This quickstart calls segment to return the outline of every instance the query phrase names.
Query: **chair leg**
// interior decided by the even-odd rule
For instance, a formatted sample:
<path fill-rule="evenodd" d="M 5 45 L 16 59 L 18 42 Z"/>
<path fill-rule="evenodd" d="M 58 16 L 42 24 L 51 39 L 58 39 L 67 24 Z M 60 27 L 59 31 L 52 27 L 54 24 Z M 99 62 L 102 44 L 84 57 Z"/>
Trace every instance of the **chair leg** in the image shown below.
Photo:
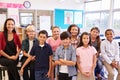
<path fill-rule="evenodd" d="M 2 80 L 5 80 L 5 67 L 3 67 L 3 77 L 4 79 Z"/>
<path fill-rule="evenodd" d="M 2 80 L 2 69 L 0 67 L 0 80 Z"/>

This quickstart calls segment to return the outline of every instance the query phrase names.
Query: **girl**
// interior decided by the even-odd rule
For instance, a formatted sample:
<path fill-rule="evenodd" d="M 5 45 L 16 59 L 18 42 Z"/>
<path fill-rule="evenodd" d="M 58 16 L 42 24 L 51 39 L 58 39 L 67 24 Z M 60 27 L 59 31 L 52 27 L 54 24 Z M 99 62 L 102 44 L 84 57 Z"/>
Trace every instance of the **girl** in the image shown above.
<path fill-rule="evenodd" d="M 15 27 L 15 23 L 14 19 L 10 18 L 9 18 L 7 19 L 6 20 L 4 26 L 4 31 L 0 33 L 0 53 L 2 56 L 0 58 L 0 64 L 6 67 L 7 67 L 8 74 L 9 78 L 9 80 L 20 80 L 19 74 L 17 68 L 18 59 L 20 58 L 18 58 L 20 51 L 21 45 L 20 40 L 17 34 L 16 35 Z"/>
<path fill-rule="evenodd" d="M 100 51 L 100 46 L 101 40 L 99 35 L 100 31 L 98 27 L 93 27 L 90 31 L 91 43 L 94 48 L 95 46 L 95 48 L 97 51 L 97 61 L 95 70 L 95 74 L 98 79 L 99 80 L 103 79 L 102 78 L 101 74 L 100 74 L 102 71 L 103 66 L 102 63 L 100 56 L 99 57 Z"/>
<path fill-rule="evenodd" d="M 80 40 L 79 37 L 80 29 L 77 25 L 73 24 L 71 24 L 68 28 L 67 32 L 68 31 L 71 35 L 70 39 L 71 41 L 71 43 L 76 49 L 80 41 L 78 40 Z"/>
<path fill-rule="evenodd" d="M 74 48 L 78 48 L 77 47 L 80 41 L 79 37 L 80 39 L 79 35 L 80 31 L 80 28 L 75 24 L 71 24 L 68 28 L 68 30 L 67 31 L 71 34 L 70 41 L 71 39 L 71 44 Z M 72 80 L 76 80 L 76 75 L 72 77 Z"/>
<path fill-rule="evenodd" d="M 96 49 L 92 46 L 91 45 L 91 40 L 89 34 L 87 32 L 83 32 L 85 33 L 82 33 L 80 40 L 80 45 L 79 43 L 77 50 L 76 48 L 77 60 L 77 65 L 78 69 L 77 80 L 95 80 L 94 75 L 94 69 L 96 65 L 96 53 L 97 53 Z"/>
<path fill-rule="evenodd" d="M 47 39 L 46 42 L 52 47 L 53 55 L 54 56 L 56 54 L 54 54 L 58 46 L 60 46 L 61 42 L 60 35 L 60 31 L 59 27 L 55 26 L 52 28 L 52 36 Z M 55 76 L 54 72 L 55 74 L 54 67 L 54 62 L 52 62 L 53 67 L 52 68 L 51 80 L 54 80 L 54 74 Z M 57 79 L 57 76 L 56 77 Z"/>

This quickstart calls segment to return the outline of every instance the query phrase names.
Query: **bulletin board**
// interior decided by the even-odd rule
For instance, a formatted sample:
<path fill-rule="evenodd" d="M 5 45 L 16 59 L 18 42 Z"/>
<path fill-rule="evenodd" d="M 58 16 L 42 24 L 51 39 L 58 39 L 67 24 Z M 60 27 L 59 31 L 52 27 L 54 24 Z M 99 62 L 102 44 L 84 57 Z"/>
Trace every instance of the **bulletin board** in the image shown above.
<path fill-rule="evenodd" d="M 70 24 L 75 24 L 79 26 L 81 29 L 83 26 L 83 10 L 74 10 L 60 9 L 55 9 L 54 12 L 54 18 L 55 22 L 54 20 L 55 24 L 54 22 L 55 25 L 60 27 L 62 29 L 67 29 Z"/>

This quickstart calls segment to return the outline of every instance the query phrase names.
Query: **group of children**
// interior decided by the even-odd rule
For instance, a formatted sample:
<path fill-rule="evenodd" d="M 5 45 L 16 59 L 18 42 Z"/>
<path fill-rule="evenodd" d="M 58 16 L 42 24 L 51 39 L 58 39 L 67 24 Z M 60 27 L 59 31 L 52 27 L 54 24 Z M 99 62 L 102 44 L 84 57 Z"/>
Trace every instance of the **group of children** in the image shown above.
<path fill-rule="evenodd" d="M 96 65 L 96 64 L 99 60 L 99 56 L 100 52 L 103 58 L 101 62 L 104 64 L 108 72 L 108 80 L 113 80 L 114 78 L 113 68 L 117 69 L 118 71 L 118 75 L 117 80 L 119 80 L 120 79 L 119 74 L 120 69 L 119 66 L 118 61 L 119 63 L 119 48 L 118 43 L 114 42 L 113 38 L 114 32 L 112 29 L 107 29 L 105 33 L 106 38 L 107 39 L 101 42 L 99 37 L 97 40 L 98 41 L 94 40 L 94 37 L 98 37 L 99 33 L 100 32 L 98 28 L 96 27 L 91 29 L 91 33 L 84 32 L 81 34 L 80 39 L 76 41 L 78 41 L 77 47 L 72 46 L 71 41 L 71 39 L 72 29 L 67 31 L 65 31 L 60 34 L 60 31 L 58 27 L 53 27 L 52 31 L 53 35 L 51 38 L 50 36 L 47 40 L 48 35 L 46 31 L 43 30 L 39 32 L 38 36 L 39 44 L 36 44 L 31 50 L 30 54 L 25 62 L 21 68 L 20 72 L 22 73 L 24 69 L 24 68 L 30 61 L 34 61 L 35 59 L 35 80 L 49 80 L 50 76 L 51 78 L 53 74 L 51 73 L 54 73 L 54 67 L 57 67 L 58 74 L 58 80 L 72 80 L 72 77 L 76 75 L 77 75 L 77 80 L 95 80 L 94 71 L 97 66 Z M 74 30 L 73 33 L 77 35 L 78 31 L 79 30 L 76 25 L 73 25 L 73 31 L 76 27 L 76 34 Z M 99 77 L 100 72 L 96 75 Z M 102 80 L 101 78 L 98 78 L 98 80 Z M 28 39 L 30 35 L 31 34 L 28 34 Z M 54 80 L 54 77 L 50 79 L 53 80 Z M 75 64 L 77 66 L 77 70 L 75 66 Z M 100 46 L 100 41 L 101 43 L 101 49 Z M 95 41 L 97 44 L 94 44 Z M 79 36 L 75 37 L 77 38 Z M 55 73 L 56 75 L 56 72 Z"/>
<path fill-rule="evenodd" d="M 113 36 L 114 38 L 114 31 L 111 29 L 107 29 L 105 32 L 106 39 L 103 41 L 101 41 L 99 36 L 100 30 L 96 27 L 92 28 L 90 32 L 90 33 L 85 32 L 81 33 L 80 38 L 79 36 L 80 30 L 78 26 L 74 24 L 73 24 L 69 26 L 68 30 L 63 32 L 60 35 L 60 31 L 59 27 L 53 27 L 52 32 L 52 36 L 48 38 L 48 35 L 47 31 L 43 30 L 40 31 L 37 38 L 35 38 L 36 33 L 35 31 L 35 27 L 32 25 L 27 26 L 26 31 L 26 39 L 22 41 L 22 45 L 21 49 L 23 53 L 23 56 L 21 60 L 22 64 L 20 71 L 20 74 L 23 75 L 23 79 L 26 80 L 54 80 L 54 75 L 59 80 L 73 80 L 73 78 L 77 76 L 76 80 L 95 80 L 95 74 L 98 78 L 98 80 L 102 80 L 101 77 L 101 71 L 102 67 L 98 66 L 103 63 L 106 68 L 108 72 L 108 80 L 114 80 L 114 74 L 113 69 L 116 69 L 118 72 L 117 80 L 120 80 L 120 74 L 119 55 L 119 47 L 118 43 L 114 41 Z M 9 50 L 5 47 L 6 50 L 3 49 L 2 51 L 2 38 L 0 38 L 0 54 L 5 57 L 10 61 L 9 59 L 13 59 L 12 61 L 16 59 L 17 59 L 18 55 L 18 53 L 17 52 L 16 56 L 8 56 L 10 55 L 6 53 L 8 52 L 2 52 L 4 51 L 8 50 L 7 51 Z M 19 76 L 16 77 L 16 79 L 14 77 L 9 80 L 16 80 L 17 80 Z M 2 63 L 2 57 L 0 57 L 0 64 L 5 65 L 3 64 Z M 30 76 L 29 78 L 28 71 L 28 67 L 30 70 Z M 10 31 L 10 26 L 6 28 Z M 8 46 L 15 47 L 11 45 L 10 45 Z M 5 66 L 6 66 L 10 66 L 6 64 Z M 12 29 L 14 29 L 13 26 Z M 10 37 L 6 38 L 9 39 L 9 38 Z"/>

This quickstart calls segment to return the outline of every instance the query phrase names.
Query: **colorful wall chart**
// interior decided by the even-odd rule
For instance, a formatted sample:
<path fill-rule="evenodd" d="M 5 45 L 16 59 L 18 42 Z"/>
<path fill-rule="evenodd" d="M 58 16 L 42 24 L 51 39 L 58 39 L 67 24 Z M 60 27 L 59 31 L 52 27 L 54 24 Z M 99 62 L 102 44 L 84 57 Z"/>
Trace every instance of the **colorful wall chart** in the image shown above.
<path fill-rule="evenodd" d="M 83 10 L 73 10 L 59 9 L 55 9 L 54 14 L 54 18 L 55 22 L 54 20 L 55 24 L 54 22 L 55 25 L 60 27 L 62 29 L 67 29 L 70 24 L 75 24 L 79 26 L 81 29 L 83 26 Z"/>

